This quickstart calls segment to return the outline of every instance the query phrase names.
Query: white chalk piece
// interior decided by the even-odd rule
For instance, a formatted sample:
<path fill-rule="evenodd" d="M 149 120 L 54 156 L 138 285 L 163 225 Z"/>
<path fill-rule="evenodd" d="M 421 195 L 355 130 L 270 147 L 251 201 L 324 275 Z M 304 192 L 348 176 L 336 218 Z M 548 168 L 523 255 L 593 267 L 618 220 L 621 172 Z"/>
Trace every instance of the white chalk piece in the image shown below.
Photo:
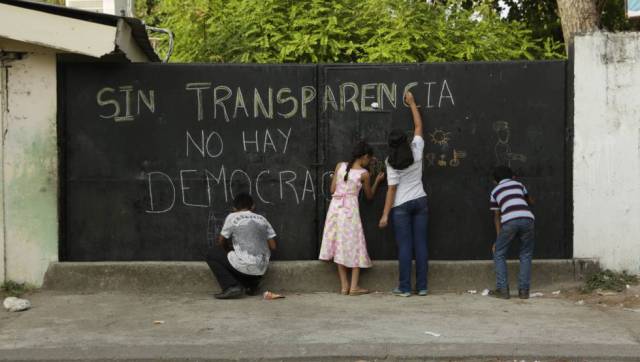
<path fill-rule="evenodd" d="M 584 305 L 585 301 L 584 303 L 584 300 L 580 300 L 574 304 L 579 305 Z"/>
<path fill-rule="evenodd" d="M 467 293 L 471 294 L 475 294 L 478 292 L 475 290 L 468 290 Z"/>
<path fill-rule="evenodd" d="M 537 292 L 530 294 L 530 296 L 531 298 L 542 297 L 544 296 L 544 293 L 538 292 Z"/>
<path fill-rule="evenodd" d="M 490 291 L 488 290 L 490 289 L 484 289 L 481 294 L 483 296 L 488 296 Z"/>
<path fill-rule="evenodd" d="M 552 292 L 553 295 L 558 295 L 562 292 L 559 290 Z"/>
<path fill-rule="evenodd" d="M 165 321 L 161 320 L 157 320 L 152 323 L 155 325 L 160 325 L 165 324 Z"/>
<path fill-rule="evenodd" d="M 600 296 L 614 296 L 619 294 L 616 292 L 609 292 L 599 291 L 596 293 Z"/>
<path fill-rule="evenodd" d="M 379 104 L 377 102 L 373 102 L 371 105 L 371 108 L 376 109 L 380 108 L 379 107 Z"/>
<path fill-rule="evenodd" d="M 423 332 L 428 335 L 430 335 L 434 337 L 439 337 L 442 335 L 434 332 L 428 331 Z"/>
<path fill-rule="evenodd" d="M 32 305 L 31 304 L 29 300 L 13 297 L 8 297 L 3 301 L 3 305 L 8 311 L 15 312 L 24 311 L 30 309 Z"/>

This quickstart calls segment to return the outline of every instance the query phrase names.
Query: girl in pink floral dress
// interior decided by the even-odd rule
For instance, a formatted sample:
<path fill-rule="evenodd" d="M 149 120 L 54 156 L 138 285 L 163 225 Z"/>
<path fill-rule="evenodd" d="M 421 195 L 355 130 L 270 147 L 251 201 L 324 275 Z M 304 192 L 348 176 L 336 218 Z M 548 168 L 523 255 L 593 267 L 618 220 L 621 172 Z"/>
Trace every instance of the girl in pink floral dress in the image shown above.
<path fill-rule="evenodd" d="M 370 174 L 366 168 L 369 164 L 373 157 L 373 149 L 365 142 L 359 142 L 354 149 L 351 161 L 338 163 L 333 174 L 331 186 L 332 198 L 326 217 L 319 259 L 329 261 L 333 260 L 337 265 L 341 286 L 341 294 L 346 295 L 360 295 L 370 292 L 358 286 L 360 268 L 367 268 L 372 266 L 368 253 L 359 211 L 358 195 L 363 185 L 366 198 L 372 199 L 380 183 L 384 178 L 384 173 L 379 173 L 372 187 Z M 347 267 L 352 269 L 351 283 L 349 283 L 347 276 Z"/>

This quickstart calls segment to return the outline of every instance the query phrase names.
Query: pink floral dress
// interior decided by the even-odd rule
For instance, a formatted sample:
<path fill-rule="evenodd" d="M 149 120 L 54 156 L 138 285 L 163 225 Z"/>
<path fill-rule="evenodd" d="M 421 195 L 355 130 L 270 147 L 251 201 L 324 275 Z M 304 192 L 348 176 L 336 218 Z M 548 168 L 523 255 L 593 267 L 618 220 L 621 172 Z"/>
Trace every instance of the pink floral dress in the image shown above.
<path fill-rule="evenodd" d="M 339 167 L 336 177 L 336 190 L 332 197 L 326 217 L 319 259 L 328 261 L 332 260 L 336 263 L 351 268 L 356 267 L 367 268 L 372 266 L 366 247 L 366 243 L 359 211 L 358 195 L 362 186 L 361 177 L 366 170 L 362 169 L 350 169 L 347 182 L 343 181 L 346 170 L 346 162 Z"/>

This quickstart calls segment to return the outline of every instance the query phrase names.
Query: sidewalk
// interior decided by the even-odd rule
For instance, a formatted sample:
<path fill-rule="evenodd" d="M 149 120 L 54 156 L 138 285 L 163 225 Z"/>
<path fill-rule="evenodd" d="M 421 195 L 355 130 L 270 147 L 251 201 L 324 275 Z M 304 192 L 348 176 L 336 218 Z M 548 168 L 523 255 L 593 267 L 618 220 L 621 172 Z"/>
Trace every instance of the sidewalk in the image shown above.
<path fill-rule="evenodd" d="M 91 294 L 65 294 L 50 291 L 31 294 L 33 309 L 20 313 L 0 312 L 0 360 L 219 360 L 232 359 L 369 361 L 406 359 L 415 360 L 540 360 L 579 359 L 617 361 L 640 361 L 640 313 L 616 307 L 577 305 L 574 301 L 557 297 L 546 297 L 527 300 L 512 299 L 507 301 L 469 294 L 438 294 L 422 297 L 402 298 L 383 293 L 355 297 L 341 296 L 333 293 L 289 294 L 286 299 L 266 301 L 257 296 L 231 301 L 216 300 L 206 293 L 172 295 L 107 293 Z"/>

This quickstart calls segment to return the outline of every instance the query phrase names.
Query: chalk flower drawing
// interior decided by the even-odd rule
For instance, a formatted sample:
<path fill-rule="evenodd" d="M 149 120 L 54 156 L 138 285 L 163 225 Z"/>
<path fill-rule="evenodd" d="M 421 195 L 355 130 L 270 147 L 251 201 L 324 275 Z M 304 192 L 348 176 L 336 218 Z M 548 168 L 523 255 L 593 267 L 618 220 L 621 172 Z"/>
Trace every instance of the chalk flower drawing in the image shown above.
<path fill-rule="evenodd" d="M 441 154 L 440 157 L 440 158 L 437 162 L 438 166 L 442 167 L 446 167 L 447 166 L 447 162 L 445 158 L 446 156 L 445 154 Z"/>

